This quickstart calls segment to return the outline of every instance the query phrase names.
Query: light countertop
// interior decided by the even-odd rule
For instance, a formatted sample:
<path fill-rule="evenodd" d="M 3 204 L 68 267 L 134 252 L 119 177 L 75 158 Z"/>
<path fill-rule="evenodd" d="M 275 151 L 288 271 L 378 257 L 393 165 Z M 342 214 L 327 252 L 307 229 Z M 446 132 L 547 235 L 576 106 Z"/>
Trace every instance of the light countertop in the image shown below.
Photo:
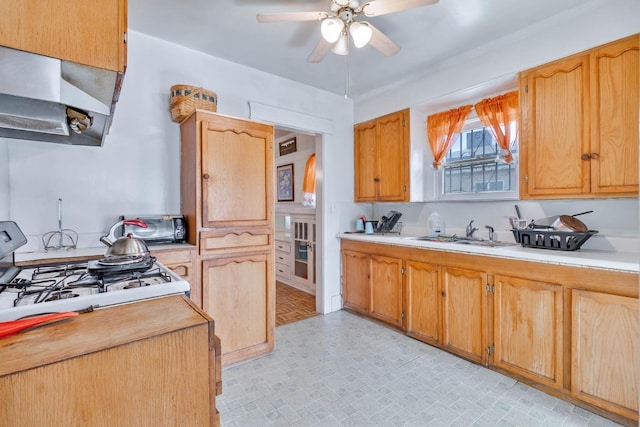
<path fill-rule="evenodd" d="M 578 267 L 584 267 L 635 273 L 640 273 L 640 253 L 606 251 L 582 248 L 576 251 L 563 251 L 523 247 L 519 244 L 497 247 L 487 247 L 454 243 L 425 241 L 415 240 L 415 237 L 407 236 L 372 234 L 374 235 L 341 233 L 336 236 L 342 239 L 399 246 L 419 248 L 480 255 L 521 260 L 557 264 Z"/>

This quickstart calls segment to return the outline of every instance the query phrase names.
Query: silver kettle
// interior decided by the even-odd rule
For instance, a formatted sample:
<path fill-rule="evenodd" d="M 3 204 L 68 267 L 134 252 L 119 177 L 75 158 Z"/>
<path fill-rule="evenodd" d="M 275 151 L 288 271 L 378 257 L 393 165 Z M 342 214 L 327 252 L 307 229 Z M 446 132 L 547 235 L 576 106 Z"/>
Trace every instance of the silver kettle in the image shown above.
<path fill-rule="evenodd" d="M 147 229 L 147 224 L 143 221 L 131 219 L 129 220 L 121 220 L 114 224 L 107 235 L 100 237 L 100 241 L 105 244 L 108 248 L 105 255 L 108 257 L 111 256 L 150 256 L 149 250 L 146 244 L 143 240 L 132 237 L 131 233 L 128 236 L 116 237 L 116 231 L 124 225 L 132 225 Z"/>

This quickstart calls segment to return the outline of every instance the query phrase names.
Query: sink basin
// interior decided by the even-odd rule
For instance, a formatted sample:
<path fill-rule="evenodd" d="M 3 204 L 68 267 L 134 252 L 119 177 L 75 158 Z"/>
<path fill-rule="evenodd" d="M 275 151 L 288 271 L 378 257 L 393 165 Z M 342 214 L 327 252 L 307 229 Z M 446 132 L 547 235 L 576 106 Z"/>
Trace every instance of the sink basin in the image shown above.
<path fill-rule="evenodd" d="M 413 240 L 452 243 L 486 247 L 498 247 L 511 246 L 516 245 L 516 243 L 493 241 L 463 237 L 460 237 L 455 235 L 449 236 L 445 235 L 441 235 L 436 237 L 424 236 L 415 237 L 409 239 Z"/>

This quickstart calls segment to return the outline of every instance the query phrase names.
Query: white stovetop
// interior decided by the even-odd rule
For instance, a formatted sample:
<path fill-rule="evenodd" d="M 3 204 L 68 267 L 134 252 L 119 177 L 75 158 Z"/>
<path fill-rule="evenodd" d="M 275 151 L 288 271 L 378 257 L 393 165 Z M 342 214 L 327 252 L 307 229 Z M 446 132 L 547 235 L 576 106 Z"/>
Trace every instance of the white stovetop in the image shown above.
<path fill-rule="evenodd" d="M 498 247 L 488 247 L 465 245 L 454 243 L 423 241 L 413 240 L 414 236 L 383 235 L 375 234 L 371 235 L 342 233 L 336 236 L 343 239 L 410 247 L 465 253 L 547 263 L 558 264 L 577 267 L 585 267 L 636 273 L 640 272 L 640 253 L 607 251 L 582 248 L 576 251 L 563 251 L 528 248 L 518 245 Z"/>

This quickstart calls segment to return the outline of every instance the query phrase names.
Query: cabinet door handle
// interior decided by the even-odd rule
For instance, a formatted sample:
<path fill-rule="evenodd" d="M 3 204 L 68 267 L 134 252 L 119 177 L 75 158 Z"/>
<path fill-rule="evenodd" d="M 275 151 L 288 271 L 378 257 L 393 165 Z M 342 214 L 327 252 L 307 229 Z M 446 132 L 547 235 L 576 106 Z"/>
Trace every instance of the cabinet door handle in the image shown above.
<path fill-rule="evenodd" d="M 592 153 L 590 157 L 591 157 L 591 159 L 597 160 L 599 157 L 599 153 Z"/>
<path fill-rule="evenodd" d="M 210 175 L 206 173 L 203 175 L 204 180 L 205 179 L 209 179 L 210 177 Z"/>
<path fill-rule="evenodd" d="M 375 179 L 374 177 L 374 182 L 380 182 L 380 178 L 376 177 Z"/>
<path fill-rule="evenodd" d="M 585 153 L 585 155 L 584 153 L 581 157 L 581 159 L 585 161 L 590 159 L 590 155 Z"/>

